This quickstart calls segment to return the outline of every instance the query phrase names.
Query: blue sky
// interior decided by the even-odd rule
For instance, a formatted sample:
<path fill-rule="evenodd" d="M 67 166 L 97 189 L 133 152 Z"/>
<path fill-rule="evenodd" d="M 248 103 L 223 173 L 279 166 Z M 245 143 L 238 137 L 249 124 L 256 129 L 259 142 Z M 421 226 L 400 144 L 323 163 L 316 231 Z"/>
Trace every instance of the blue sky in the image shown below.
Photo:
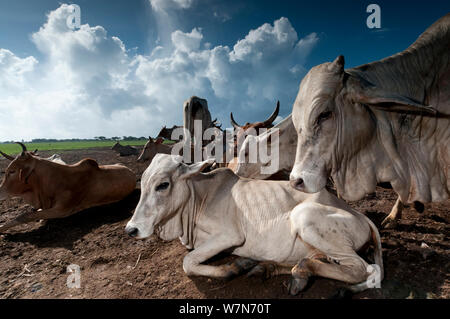
<path fill-rule="evenodd" d="M 137 135 L 142 136 L 155 135 L 162 125 L 182 124 L 181 107 L 183 101 L 193 94 L 207 98 L 212 115 L 223 122 L 225 127 L 229 126 L 229 112 L 233 111 L 238 122 L 263 120 L 273 109 L 278 98 L 281 102 L 281 113 L 283 117 L 290 113 L 295 94 L 302 77 L 312 66 L 332 60 L 339 54 L 344 54 L 347 68 L 385 57 L 405 49 L 431 24 L 450 10 L 450 2 L 437 0 L 423 1 L 293 1 L 147 0 L 122 1 L 112 0 L 81 0 L 70 2 L 48 0 L 32 1 L 18 0 L 12 1 L 0 0 L 0 112 L 0 122 L 9 124 L 0 126 L 0 140 L 21 139 L 27 140 L 40 137 L 77 137 Z M 63 3 L 77 3 L 81 8 L 81 30 L 62 30 L 58 21 L 63 21 L 67 10 Z M 381 30 L 366 28 L 366 6 L 375 2 L 381 6 Z"/>

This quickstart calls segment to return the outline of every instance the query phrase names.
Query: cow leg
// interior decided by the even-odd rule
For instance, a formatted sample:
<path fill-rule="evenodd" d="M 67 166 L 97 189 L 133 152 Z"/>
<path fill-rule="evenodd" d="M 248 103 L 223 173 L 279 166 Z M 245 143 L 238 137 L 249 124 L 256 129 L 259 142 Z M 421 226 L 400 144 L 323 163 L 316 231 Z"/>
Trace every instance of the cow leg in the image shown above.
<path fill-rule="evenodd" d="M 225 266 L 230 268 L 230 271 L 229 278 L 241 275 L 248 271 L 248 270 L 253 269 L 258 266 L 258 261 L 249 258 L 239 257 L 227 265 Z"/>
<path fill-rule="evenodd" d="M 237 269 L 231 264 L 217 266 L 203 265 L 201 264 L 204 262 L 223 251 L 234 246 L 237 246 L 242 244 L 244 240 L 229 240 L 234 236 L 221 237 L 217 236 L 213 239 L 196 248 L 188 254 L 185 257 L 183 261 L 183 269 L 188 276 L 203 276 L 217 278 L 229 278 L 237 274 Z M 250 269 L 255 265 L 251 262 L 241 263 L 241 267 Z"/>
<path fill-rule="evenodd" d="M 394 229 L 397 225 L 397 219 L 401 218 L 403 208 L 403 204 L 400 199 L 400 197 L 399 196 L 391 211 L 389 215 L 383 220 L 382 224 L 381 224 L 383 228 L 390 229 Z"/>
<path fill-rule="evenodd" d="M 252 269 L 247 275 L 249 277 L 253 276 L 258 277 L 260 277 L 266 280 L 279 275 L 286 275 L 291 274 L 292 265 L 288 265 L 278 264 L 274 262 L 261 262 Z"/>
<path fill-rule="evenodd" d="M 314 257 L 310 258 L 305 258 L 292 268 L 292 274 L 293 278 L 289 286 L 289 293 L 295 295 L 304 289 L 308 282 L 308 279 L 312 276 L 318 276 L 337 280 L 355 284 L 362 282 L 368 278 L 367 263 L 355 253 L 353 255 L 349 254 L 335 255 L 326 259 Z"/>
<path fill-rule="evenodd" d="M 23 213 L 17 217 L 13 220 L 7 223 L 0 227 L 0 233 L 19 225 L 35 221 L 40 220 L 52 219 L 65 217 L 71 215 L 71 213 L 68 213 L 63 210 L 55 207 L 55 208 L 46 209 L 42 210 L 35 210 L 37 211 Z"/>
<path fill-rule="evenodd" d="M 312 207 L 307 211 L 297 210 L 291 216 L 291 220 L 293 224 L 297 229 L 299 238 L 309 247 L 309 252 L 292 270 L 293 279 L 289 288 L 290 294 L 296 294 L 305 288 L 311 276 L 318 276 L 343 281 L 349 283 L 359 283 L 365 281 L 369 275 L 367 271 L 369 265 L 354 251 L 352 238 L 345 229 L 335 228 L 336 232 L 329 231 L 327 224 L 329 224 L 335 218 L 328 214 L 321 215 L 320 206 L 316 212 Z"/>

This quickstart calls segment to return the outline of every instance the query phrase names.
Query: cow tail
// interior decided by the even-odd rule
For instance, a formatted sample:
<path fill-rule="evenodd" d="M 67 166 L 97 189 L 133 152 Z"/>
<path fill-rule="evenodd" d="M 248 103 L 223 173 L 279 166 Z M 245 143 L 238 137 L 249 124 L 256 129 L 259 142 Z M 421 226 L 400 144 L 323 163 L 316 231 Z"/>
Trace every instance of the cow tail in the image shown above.
<path fill-rule="evenodd" d="M 382 248 L 381 241 L 378 229 L 375 225 L 370 219 L 366 217 L 370 226 L 371 230 L 371 235 L 374 247 L 374 258 L 375 264 L 379 266 L 380 270 L 380 280 L 382 281 L 384 277 L 384 270 L 382 252 Z"/>
<path fill-rule="evenodd" d="M 374 258 L 375 264 L 379 267 L 380 275 L 380 282 L 384 279 L 384 271 L 382 254 L 382 250 L 381 241 L 378 229 L 372 221 L 367 217 L 366 218 L 368 223 L 370 227 L 371 233 L 371 237 L 374 248 Z M 350 286 L 349 290 L 354 293 L 363 291 L 369 288 L 374 288 L 366 281 L 364 282 Z"/>

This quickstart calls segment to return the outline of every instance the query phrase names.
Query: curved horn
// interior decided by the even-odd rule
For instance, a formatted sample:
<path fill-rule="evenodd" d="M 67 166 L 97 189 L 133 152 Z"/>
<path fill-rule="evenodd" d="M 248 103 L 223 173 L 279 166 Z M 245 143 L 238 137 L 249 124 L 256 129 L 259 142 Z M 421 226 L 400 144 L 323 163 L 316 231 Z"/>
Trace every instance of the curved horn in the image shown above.
<path fill-rule="evenodd" d="M 242 127 L 236 123 L 233 116 L 232 111 L 230 114 L 230 120 L 232 125 L 235 129 L 239 129 Z"/>
<path fill-rule="evenodd" d="M 271 125 L 278 115 L 280 106 L 280 102 L 278 101 L 277 100 L 277 104 L 275 109 L 271 116 L 265 121 L 263 122 L 263 126 L 265 126 L 266 127 Z"/>
<path fill-rule="evenodd" d="M 27 150 L 26 146 L 22 143 L 20 142 L 14 142 L 18 144 L 22 147 L 22 152 L 26 152 Z"/>
<path fill-rule="evenodd" d="M 13 157 L 6 154 L 1 151 L 0 152 L 1 156 L 2 155 L 7 159 L 11 161 L 15 159 Z"/>

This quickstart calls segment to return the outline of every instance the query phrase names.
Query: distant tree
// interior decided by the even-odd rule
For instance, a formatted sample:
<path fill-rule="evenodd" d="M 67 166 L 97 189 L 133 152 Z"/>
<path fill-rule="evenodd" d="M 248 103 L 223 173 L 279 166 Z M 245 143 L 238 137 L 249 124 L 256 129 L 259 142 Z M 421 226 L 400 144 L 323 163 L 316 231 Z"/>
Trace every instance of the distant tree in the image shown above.
<path fill-rule="evenodd" d="M 132 136 L 123 136 L 123 140 L 125 141 L 136 140 L 139 138 Z"/>

